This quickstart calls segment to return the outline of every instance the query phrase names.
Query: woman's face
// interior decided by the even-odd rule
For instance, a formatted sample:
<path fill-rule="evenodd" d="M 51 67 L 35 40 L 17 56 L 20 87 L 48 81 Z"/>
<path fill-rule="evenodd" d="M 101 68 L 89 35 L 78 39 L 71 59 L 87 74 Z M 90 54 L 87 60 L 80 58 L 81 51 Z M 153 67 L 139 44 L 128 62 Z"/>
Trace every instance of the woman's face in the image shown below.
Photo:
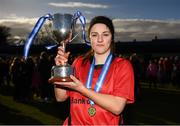
<path fill-rule="evenodd" d="M 104 54 L 110 52 L 110 47 L 112 39 L 112 35 L 109 29 L 106 25 L 101 23 L 96 23 L 98 24 L 93 25 L 90 31 L 90 35 L 89 35 L 91 43 L 91 46 L 96 54 Z"/>

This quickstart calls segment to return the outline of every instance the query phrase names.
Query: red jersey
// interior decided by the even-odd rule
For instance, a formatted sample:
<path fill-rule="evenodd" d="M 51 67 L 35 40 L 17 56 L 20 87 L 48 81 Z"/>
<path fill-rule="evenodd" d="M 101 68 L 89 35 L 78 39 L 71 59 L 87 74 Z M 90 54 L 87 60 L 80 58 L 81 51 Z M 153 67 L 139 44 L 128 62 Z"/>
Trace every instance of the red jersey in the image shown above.
<path fill-rule="evenodd" d="M 99 92 L 99 93 L 112 95 L 121 97 L 126 98 L 128 103 L 133 103 L 134 101 L 134 76 L 133 69 L 129 61 L 122 58 L 118 57 L 114 58 L 107 73 L 103 84 Z M 88 98 L 85 97 L 79 93 L 74 91 L 68 91 L 68 95 L 70 96 L 70 106 L 71 124 L 74 125 L 118 125 L 120 120 L 120 116 L 118 116 L 102 108 L 95 103 L 94 107 L 96 108 L 96 113 L 93 117 L 88 114 L 88 108 L 92 107 L 91 106 Z M 88 72 L 90 67 L 90 62 L 84 65 L 82 65 L 82 58 L 77 58 L 73 64 L 73 66 L 75 70 L 75 75 L 86 87 L 86 81 L 88 76 Z M 95 66 L 92 82 L 92 90 L 94 90 L 97 80 L 101 72 L 102 68 L 103 67 L 97 68 Z M 67 118 L 63 125 L 68 125 Z"/>

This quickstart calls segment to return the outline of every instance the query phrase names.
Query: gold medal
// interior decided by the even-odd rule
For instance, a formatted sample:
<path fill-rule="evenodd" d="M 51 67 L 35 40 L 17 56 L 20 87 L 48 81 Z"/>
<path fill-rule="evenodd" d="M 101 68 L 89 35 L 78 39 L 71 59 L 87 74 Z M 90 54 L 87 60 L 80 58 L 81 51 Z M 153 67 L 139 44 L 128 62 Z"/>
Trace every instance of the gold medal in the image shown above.
<path fill-rule="evenodd" d="M 88 108 L 88 113 L 91 117 L 95 115 L 96 113 L 96 108 L 95 108 L 91 106 L 92 107 Z"/>

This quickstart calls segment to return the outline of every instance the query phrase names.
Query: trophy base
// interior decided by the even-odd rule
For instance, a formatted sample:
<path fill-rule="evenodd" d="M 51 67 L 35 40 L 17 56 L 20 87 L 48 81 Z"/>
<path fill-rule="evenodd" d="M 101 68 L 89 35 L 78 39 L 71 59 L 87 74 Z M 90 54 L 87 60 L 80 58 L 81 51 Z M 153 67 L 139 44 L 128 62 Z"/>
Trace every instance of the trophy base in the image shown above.
<path fill-rule="evenodd" d="M 72 82 L 72 79 L 69 77 L 51 77 L 48 81 L 49 83 L 60 82 Z"/>
<path fill-rule="evenodd" d="M 70 79 L 70 75 L 74 74 L 73 73 L 73 68 L 68 64 L 67 64 L 63 66 L 53 66 L 51 70 L 51 77 L 48 81 L 50 82 L 48 83 L 61 82 L 72 82 L 71 77 Z"/>

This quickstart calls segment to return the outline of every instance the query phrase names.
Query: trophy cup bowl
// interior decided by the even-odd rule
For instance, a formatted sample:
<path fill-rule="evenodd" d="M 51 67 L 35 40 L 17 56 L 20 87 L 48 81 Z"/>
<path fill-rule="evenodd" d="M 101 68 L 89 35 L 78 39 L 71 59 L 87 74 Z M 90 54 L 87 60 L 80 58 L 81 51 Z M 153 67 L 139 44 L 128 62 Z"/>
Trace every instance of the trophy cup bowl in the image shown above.
<path fill-rule="evenodd" d="M 65 49 L 67 42 L 64 41 L 69 38 L 72 34 L 73 30 L 73 15 L 69 14 L 63 14 L 57 13 L 53 15 L 53 26 L 52 30 L 54 39 L 59 43 L 57 44 L 62 44 L 63 47 L 65 51 Z M 68 82 L 73 81 L 70 79 L 70 75 L 73 74 L 73 68 L 67 62 L 65 65 L 53 66 L 51 70 L 51 78 L 49 80 L 50 83 L 57 82 Z"/>

